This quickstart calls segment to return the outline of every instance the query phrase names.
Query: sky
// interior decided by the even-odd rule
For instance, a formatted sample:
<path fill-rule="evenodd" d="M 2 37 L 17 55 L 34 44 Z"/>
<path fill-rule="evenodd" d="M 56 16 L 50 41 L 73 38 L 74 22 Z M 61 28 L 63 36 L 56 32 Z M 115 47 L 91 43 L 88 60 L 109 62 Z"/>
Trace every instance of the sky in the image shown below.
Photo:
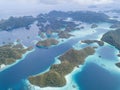
<path fill-rule="evenodd" d="M 75 10 L 73 11 L 80 10 L 88 9 L 87 7 L 95 6 L 100 7 L 106 7 L 110 8 L 113 7 L 111 8 L 115 7 L 116 6 L 115 4 L 118 4 L 120 0 L 0 0 L 0 12 L 1 10 L 0 18 L 5 17 L 13 16 L 28 15 L 36 15 L 40 13 L 44 13 L 48 12 L 52 10 L 59 10 L 68 11 Z M 114 4 L 114 6 L 112 5 Z"/>

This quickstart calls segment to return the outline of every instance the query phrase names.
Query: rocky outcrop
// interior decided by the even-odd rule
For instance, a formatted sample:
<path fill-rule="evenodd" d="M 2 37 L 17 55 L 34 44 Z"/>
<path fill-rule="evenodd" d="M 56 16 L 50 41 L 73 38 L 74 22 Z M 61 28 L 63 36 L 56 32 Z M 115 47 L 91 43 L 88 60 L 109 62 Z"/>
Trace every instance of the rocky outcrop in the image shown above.
<path fill-rule="evenodd" d="M 104 34 L 101 40 L 110 44 L 114 46 L 119 50 L 120 50 L 120 29 L 116 29 L 118 30 L 110 31 Z"/>

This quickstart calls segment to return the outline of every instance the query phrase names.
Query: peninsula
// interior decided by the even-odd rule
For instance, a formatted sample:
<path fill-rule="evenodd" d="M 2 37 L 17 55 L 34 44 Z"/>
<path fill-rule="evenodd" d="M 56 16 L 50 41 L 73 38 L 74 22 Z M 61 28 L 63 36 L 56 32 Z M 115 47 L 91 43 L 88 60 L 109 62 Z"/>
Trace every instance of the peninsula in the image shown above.
<path fill-rule="evenodd" d="M 33 47 L 24 48 L 22 44 L 17 44 L 15 45 L 11 43 L 12 44 L 8 44 L 6 45 L 0 46 L 0 66 L 3 65 L 8 65 L 13 63 L 18 59 L 22 58 L 22 56 L 25 52 L 26 54 L 26 51 L 30 51 L 32 48 Z"/>
<path fill-rule="evenodd" d="M 31 84 L 36 85 L 42 87 L 49 87 L 47 86 L 54 87 L 61 87 L 65 85 L 66 85 L 66 81 L 65 76 L 73 71 L 73 69 L 77 66 L 81 64 L 84 64 L 85 60 L 85 58 L 89 56 L 90 55 L 94 54 L 95 51 L 94 48 L 90 47 L 86 47 L 86 48 L 79 50 L 71 49 L 69 50 L 59 57 L 59 58 L 61 62 L 60 64 L 55 64 L 51 66 L 49 71 L 41 75 L 33 76 L 29 77 L 29 80 Z"/>

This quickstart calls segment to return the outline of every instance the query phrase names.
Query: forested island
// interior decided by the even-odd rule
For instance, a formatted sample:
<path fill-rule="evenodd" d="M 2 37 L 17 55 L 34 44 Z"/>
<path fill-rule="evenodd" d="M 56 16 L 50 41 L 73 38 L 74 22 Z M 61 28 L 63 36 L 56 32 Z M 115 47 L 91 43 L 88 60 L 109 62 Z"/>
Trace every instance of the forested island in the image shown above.
<path fill-rule="evenodd" d="M 9 17 L 11 18 L 5 19 L 0 20 L 0 30 L 4 30 L 11 31 L 11 30 L 23 27 L 27 29 L 29 29 L 31 25 L 32 24 L 36 21 L 37 21 L 37 25 L 42 32 L 47 32 L 45 31 L 49 30 L 53 32 L 53 31 L 55 32 L 57 30 L 61 30 L 59 29 L 63 28 L 67 31 L 72 31 L 76 29 L 76 26 L 80 25 L 76 23 L 73 21 L 78 21 L 87 23 L 92 24 L 91 28 L 96 28 L 97 26 L 96 22 L 97 23 L 105 22 L 112 23 L 117 23 L 120 21 L 114 20 L 110 20 L 108 15 L 104 14 L 104 13 L 88 11 L 76 11 L 72 12 L 70 11 L 66 12 L 60 11 L 51 11 L 51 12 L 43 14 L 40 14 L 36 17 L 31 16 L 15 17 L 11 17 L 13 16 Z M 71 20 L 68 20 L 69 19 Z"/>
<path fill-rule="evenodd" d="M 13 63 L 18 59 L 22 58 L 22 55 L 26 53 L 28 51 L 32 50 L 32 47 L 24 48 L 22 44 L 18 44 L 14 45 L 12 42 L 11 44 L 7 44 L 2 46 L 0 46 L 0 65 L 4 64 L 5 65 L 9 65 Z"/>
<path fill-rule="evenodd" d="M 81 43 L 91 44 L 96 43 L 100 46 L 103 46 L 104 44 L 104 42 L 103 41 L 95 40 L 82 40 Z"/>
<path fill-rule="evenodd" d="M 53 38 L 48 38 L 48 39 L 40 41 L 38 41 L 36 45 L 37 47 L 41 48 L 44 47 L 42 48 L 46 47 L 47 48 L 51 46 L 56 45 L 60 42 L 59 41 Z"/>
<path fill-rule="evenodd" d="M 90 55 L 94 54 L 95 51 L 94 48 L 90 47 L 85 47 L 87 48 L 84 48 L 80 50 L 71 49 L 69 50 L 59 57 L 59 58 L 61 62 L 60 64 L 55 64 L 51 66 L 49 71 L 41 75 L 33 76 L 29 77 L 29 80 L 31 84 L 36 85 L 42 87 L 49 87 L 47 86 L 54 87 L 61 87 L 65 85 L 66 83 L 66 81 L 65 76 L 73 71 L 74 68 L 81 64 L 84 64 L 85 60 L 85 58 L 89 56 Z"/>

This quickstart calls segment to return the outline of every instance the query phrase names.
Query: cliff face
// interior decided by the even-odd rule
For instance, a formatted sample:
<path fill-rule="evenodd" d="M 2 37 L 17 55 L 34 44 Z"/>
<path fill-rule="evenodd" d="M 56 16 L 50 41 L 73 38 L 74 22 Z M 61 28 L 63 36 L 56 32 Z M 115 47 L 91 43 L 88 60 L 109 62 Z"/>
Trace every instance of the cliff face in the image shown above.
<path fill-rule="evenodd" d="M 118 29 L 114 31 L 110 31 L 104 34 L 101 40 L 106 42 L 116 47 L 116 48 L 120 50 L 120 29 Z"/>

